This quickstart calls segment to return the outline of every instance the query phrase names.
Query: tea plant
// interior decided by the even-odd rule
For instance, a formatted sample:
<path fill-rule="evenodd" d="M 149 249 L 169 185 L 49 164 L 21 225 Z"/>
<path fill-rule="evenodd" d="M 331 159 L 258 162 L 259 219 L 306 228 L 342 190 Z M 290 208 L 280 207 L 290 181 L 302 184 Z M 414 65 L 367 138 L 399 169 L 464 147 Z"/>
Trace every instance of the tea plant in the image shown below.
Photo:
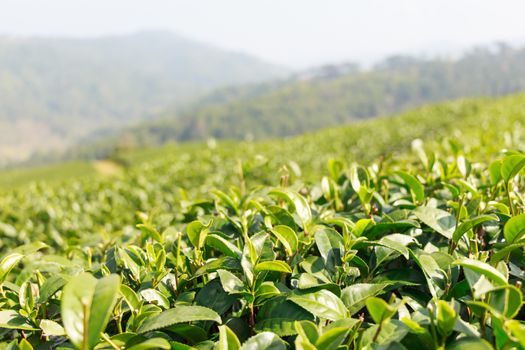
<path fill-rule="evenodd" d="M 505 145 L 499 139 L 479 140 L 466 131 L 461 141 L 428 138 L 425 148 L 419 139 L 413 142 L 413 151 L 360 164 L 331 158 L 322 170 L 289 162 L 280 172 L 262 159 L 264 148 L 279 154 L 279 143 L 262 145 L 252 162 L 239 162 L 208 149 L 199 157 L 149 162 L 118 179 L 77 182 L 56 186 L 42 184 L 7 194 L 0 217 L 2 236 L 0 277 L 0 348 L 11 349 L 363 349 L 525 349 L 525 310 L 523 303 L 525 228 L 524 161 L 519 133 L 509 134 Z M 298 175 L 301 170 L 320 175 L 315 182 Z M 301 157 L 314 159 L 315 151 Z M 514 146 L 498 153 L 505 146 Z"/>

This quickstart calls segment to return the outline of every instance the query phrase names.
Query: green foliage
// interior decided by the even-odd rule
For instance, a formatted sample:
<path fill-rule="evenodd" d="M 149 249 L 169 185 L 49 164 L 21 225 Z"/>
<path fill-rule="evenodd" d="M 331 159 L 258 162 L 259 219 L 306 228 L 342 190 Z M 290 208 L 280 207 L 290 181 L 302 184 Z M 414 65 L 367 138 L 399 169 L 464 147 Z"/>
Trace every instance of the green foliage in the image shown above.
<path fill-rule="evenodd" d="M 410 123 L 413 113 L 392 119 L 386 127 L 377 122 L 357 126 L 360 138 L 347 129 L 329 130 L 293 139 L 249 145 L 239 158 L 238 145 L 227 143 L 208 148 L 185 145 L 177 155 L 155 158 L 145 151 L 121 177 L 73 180 L 59 185 L 41 183 L 3 193 L 0 208 L 0 339 L 4 348 L 152 349 L 377 349 L 462 349 L 479 348 L 510 349 L 523 347 L 525 245 L 523 224 L 525 179 L 519 169 L 508 176 L 498 166 L 511 156 L 523 156 L 523 134 L 518 123 L 524 115 L 522 94 L 497 101 L 455 103 L 412 112 L 433 111 L 430 125 L 440 125 L 423 141 L 411 142 L 423 135 L 428 125 Z M 482 139 L 472 125 L 489 124 Z M 447 136 L 459 126 L 462 130 L 458 141 Z M 364 161 L 344 157 L 362 151 Z M 495 119 L 506 110 L 517 118 Z M 396 127 L 405 125 L 402 134 Z"/>

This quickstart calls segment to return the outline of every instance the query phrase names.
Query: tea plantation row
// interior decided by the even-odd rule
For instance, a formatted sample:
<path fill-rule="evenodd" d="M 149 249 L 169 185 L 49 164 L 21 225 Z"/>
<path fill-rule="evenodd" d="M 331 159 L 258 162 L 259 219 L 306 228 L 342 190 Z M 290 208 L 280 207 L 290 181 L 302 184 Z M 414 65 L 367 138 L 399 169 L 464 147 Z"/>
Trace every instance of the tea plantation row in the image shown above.
<path fill-rule="evenodd" d="M 227 143 L 179 146 L 129 155 L 132 167 L 116 177 L 70 180 L 58 185 L 35 184 L 2 193 L 0 204 L 0 348 L 13 349 L 367 349 L 525 349 L 523 294 L 525 259 L 524 144 L 525 96 L 518 95 L 496 100 L 473 100 L 426 107 L 404 115 L 311 134 L 292 139 L 252 144 Z"/>

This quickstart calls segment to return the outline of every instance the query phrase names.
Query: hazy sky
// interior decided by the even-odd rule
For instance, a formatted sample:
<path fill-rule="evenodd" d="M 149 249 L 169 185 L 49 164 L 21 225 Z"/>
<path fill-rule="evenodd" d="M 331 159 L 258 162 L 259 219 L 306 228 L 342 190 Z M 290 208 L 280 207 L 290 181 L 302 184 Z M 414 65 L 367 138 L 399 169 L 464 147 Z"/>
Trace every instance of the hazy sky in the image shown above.
<path fill-rule="evenodd" d="M 80 36 L 94 36 L 135 32 L 144 29 L 166 29 L 222 47 L 255 55 L 270 61 L 296 67 L 348 60 L 368 61 L 393 53 L 428 53 L 453 51 L 476 44 L 500 40 L 525 41 L 525 0 L 359 0 L 126 0 L 0 0 L 0 34 Z"/>

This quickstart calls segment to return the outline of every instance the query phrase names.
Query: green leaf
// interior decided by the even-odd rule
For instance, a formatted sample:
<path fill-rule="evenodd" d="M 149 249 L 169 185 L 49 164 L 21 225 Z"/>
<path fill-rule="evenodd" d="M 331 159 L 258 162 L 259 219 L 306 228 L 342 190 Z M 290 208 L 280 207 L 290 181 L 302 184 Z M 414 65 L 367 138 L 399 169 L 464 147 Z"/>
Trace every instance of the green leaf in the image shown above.
<path fill-rule="evenodd" d="M 315 344 L 319 337 L 319 332 L 317 328 L 316 324 L 310 321 L 302 320 L 304 321 L 295 321 L 294 325 L 297 333 L 298 334 L 297 339 L 300 339 L 304 342 L 311 344 Z"/>
<path fill-rule="evenodd" d="M 492 162 L 489 167 L 489 174 L 492 186 L 498 183 L 501 179 L 501 174 L 502 160 L 497 160 L 493 162 Z"/>
<path fill-rule="evenodd" d="M 188 224 L 186 228 L 187 235 L 190 241 L 194 247 L 200 250 L 204 243 L 207 233 L 207 226 L 203 225 L 200 221 L 196 220 Z"/>
<path fill-rule="evenodd" d="M 414 209 L 413 213 L 424 223 L 430 227 L 437 232 L 449 239 L 452 239 L 453 234 L 455 230 L 456 225 L 456 221 L 455 217 L 447 212 L 437 208 L 427 207 L 421 206 Z"/>
<path fill-rule="evenodd" d="M 518 341 L 523 348 L 525 348 L 525 325 L 523 325 L 520 321 L 516 320 L 511 320 L 507 322 L 506 322 L 505 326 L 511 331 L 512 335 L 518 339 Z"/>
<path fill-rule="evenodd" d="M 34 350 L 33 346 L 26 339 L 22 339 L 19 344 L 19 350 Z"/>
<path fill-rule="evenodd" d="M 395 174 L 399 176 L 405 183 L 410 189 L 414 195 L 416 200 L 419 202 L 423 201 L 425 197 L 424 186 L 413 176 L 405 172 L 401 171 L 396 171 Z"/>
<path fill-rule="evenodd" d="M 336 295 L 329 291 L 324 289 L 313 293 L 298 293 L 290 296 L 288 299 L 295 303 L 319 318 L 335 321 L 341 319 L 349 317 L 349 314 L 343 302 Z"/>
<path fill-rule="evenodd" d="M 454 264 L 470 269 L 481 274 L 485 276 L 490 280 L 494 282 L 498 285 L 507 285 L 507 279 L 496 269 L 490 265 L 486 263 L 477 260 L 465 258 L 460 260 L 455 261 Z"/>
<path fill-rule="evenodd" d="M 446 350 L 494 350 L 490 343 L 483 339 L 472 337 L 465 337 L 457 340 L 452 343 L 446 347 Z"/>
<path fill-rule="evenodd" d="M 141 290 L 140 293 L 143 299 L 147 301 L 148 303 L 153 304 L 160 306 L 165 309 L 167 309 L 170 307 L 170 303 L 166 296 L 157 290 L 150 288 L 146 288 L 148 289 Z"/>
<path fill-rule="evenodd" d="M 350 329 L 346 327 L 336 327 L 322 333 L 315 343 L 316 349 L 329 350 L 336 350 L 343 342 L 350 331 Z"/>
<path fill-rule="evenodd" d="M 266 261 L 259 263 L 254 267 L 254 271 L 257 273 L 263 271 L 273 271 L 287 273 L 291 273 L 292 271 L 289 265 L 282 261 L 276 260 L 274 261 Z"/>
<path fill-rule="evenodd" d="M 170 344 L 166 339 L 162 338 L 150 338 L 140 343 L 127 348 L 129 350 L 139 350 L 158 349 L 170 349 L 172 348 Z"/>
<path fill-rule="evenodd" d="M 499 250 L 492 255 L 490 259 L 490 263 L 493 265 L 497 264 L 498 262 L 506 257 L 514 250 L 522 247 L 525 246 L 525 240 L 521 240 L 521 241 L 514 243 L 506 245 L 505 247 L 500 250 Z"/>
<path fill-rule="evenodd" d="M 129 287 L 127 285 L 121 284 L 120 289 L 120 294 L 124 299 L 128 305 L 131 311 L 134 312 L 140 308 L 140 300 L 137 294 Z"/>
<path fill-rule="evenodd" d="M 19 253 L 11 253 L 4 257 L 0 262 L 0 283 L 4 282 L 6 278 L 9 273 L 24 257 L 24 255 Z"/>
<path fill-rule="evenodd" d="M 504 227 L 504 236 L 507 243 L 511 244 L 521 239 L 525 234 L 525 214 L 521 214 L 513 217 L 508 220 Z"/>
<path fill-rule="evenodd" d="M 71 341 L 77 348 L 90 349 L 94 347 L 98 342 L 100 337 L 100 333 L 104 331 L 117 300 L 118 293 L 120 286 L 120 277 L 114 274 L 98 280 L 88 273 L 82 273 L 69 281 L 64 288 L 61 306 L 62 318 L 66 333 Z"/>
<path fill-rule="evenodd" d="M 389 285 L 385 283 L 374 284 L 366 283 L 357 283 L 343 289 L 341 293 L 341 298 L 343 302 L 349 310 L 351 315 L 355 314 L 357 312 L 364 307 L 366 300 L 370 297 L 378 295 L 384 293 L 384 289 Z"/>
<path fill-rule="evenodd" d="M 0 328 L 14 329 L 25 330 L 38 330 L 38 328 L 34 326 L 30 319 L 26 317 L 21 315 L 14 310 L 2 310 L 0 313 Z"/>
<path fill-rule="evenodd" d="M 144 235 L 151 238 L 153 240 L 158 242 L 163 243 L 163 239 L 161 234 L 152 226 L 148 224 L 137 224 L 136 227 L 139 228 Z"/>
<path fill-rule="evenodd" d="M 449 335 L 452 330 L 453 330 L 458 316 L 455 311 L 453 307 L 450 306 L 447 302 L 443 300 L 439 300 L 437 303 L 437 322 L 438 328 L 441 334 L 445 336 L 445 337 Z"/>
<path fill-rule="evenodd" d="M 290 207 L 290 212 L 295 212 L 300 219 L 304 226 L 306 226 L 311 222 L 312 218 L 311 210 L 309 205 L 305 198 L 298 193 L 287 189 L 274 189 L 269 192 L 270 195 L 275 195 L 286 200 Z"/>
<path fill-rule="evenodd" d="M 235 258 L 241 258 L 242 253 L 236 246 L 227 240 L 220 236 L 216 234 L 208 234 L 205 239 L 205 244 L 209 246 L 218 250 L 225 255 Z"/>
<path fill-rule="evenodd" d="M 44 337 L 45 336 L 61 336 L 66 335 L 64 328 L 61 325 L 54 321 L 46 319 L 41 319 L 39 325 L 40 329 L 42 329 Z"/>
<path fill-rule="evenodd" d="M 176 324 L 170 326 L 165 329 L 168 331 L 174 333 L 181 337 L 186 341 L 192 344 L 196 344 L 207 340 L 208 336 L 207 332 L 202 328 L 198 326 L 193 324 L 180 323 Z M 201 324 L 205 325 L 205 322 L 201 322 Z"/>
<path fill-rule="evenodd" d="M 488 302 L 490 306 L 493 310 L 496 310 L 498 314 L 510 319 L 514 318 L 520 310 L 522 306 L 523 302 L 523 296 L 521 290 L 514 286 L 510 285 L 499 287 L 489 292 L 490 297 Z"/>
<path fill-rule="evenodd" d="M 266 331 L 270 331 L 280 336 L 288 336 L 297 334 L 296 333 L 295 321 L 302 321 L 313 320 L 313 315 L 301 307 L 283 297 L 278 297 L 264 303 L 257 315 L 257 320 L 255 328 L 256 332 Z"/>
<path fill-rule="evenodd" d="M 517 175 L 520 171 L 525 165 L 525 155 L 513 154 L 515 155 L 510 155 L 503 158 L 501 168 L 501 175 L 504 181 L 508 182 Z"/>
<path fill-rule="evenodd" d="M 343 237 L 335 230 L 331 228 L 324 226 L 316 226 L 314 230 L 315 232 L 315 242 L 320 254 L 323 258 L 328 269 L 333 270 L 336 266 L 340 266 L 342 262 L 341 258 L 344 254 L 344 244 Z"/>
<path fill-rule="evenodd" d="M 270 230 L 277 238 L 283 245 L 285 249 L 288 256 L 290 256 L 296 253 L 298 246 L 298 238 L 296 233 L 290 227 L 283 225 L 277 225 Z"/>
<path fill-rule="evenodd" d="M 457 244 L 462 237 L 466 232 L 483 223 L 489 221 L 499 221 L 499 218 L 495 215 L 483 215 L 470 218 L 461 223 L 456 229 L 453 234 L 453 239 Z"/>
<path fill-rule="evenodd" d="M 370 315 L 376 324 L 380 324 L 384 321 L 390 319 L 396 312 L 396 308 L 390 305 L 382 299 L 375 297 L 370 297 L 365 302 L 367 309 Z"/>
<path fill-rule="evenodd" d="M 47 302 L 50 297 L 52 296 L 67 283 L 66 279 L 58 275 L 51 276 L 45 281 L 40 289 L 40 294 L 37 303 L 41 304 Z"/>
<path fill-rule="evenodd" d="M 235 334 L 230 328 L 225 325 L 221 325 L 219 328 L 219 333 L 218 350 L 236 350 L 240 349 L 241 345 L 238 338 Z"/>
<path fill-rule="evenodd" d="M 282 340 L 275 334 L 270 332 L 262 332 L 248 339 L 242 346 L 239 350 L 286 350 L 286 347 Z"/>
<path fill-rule="evenodd" d="M 145 320 L 138 329 L 138 333 L 140 334 L 168 327 L 174 324 L 196 321 L 213 321 L 218 323 L 222 323 L 221 317 L 214 311 L 208 308 L 200 306 L 191 306 L 181 305 L 162 312 Z"/>
<path fill-rule="evenodd" d="M 244 290 L 244 283 L 236 276 L 230 272 L 225 270 L 217 270 L 218 274 L 223 288 L 226 292 L 231 294 L 234 293 L 242 293 Z"/>

